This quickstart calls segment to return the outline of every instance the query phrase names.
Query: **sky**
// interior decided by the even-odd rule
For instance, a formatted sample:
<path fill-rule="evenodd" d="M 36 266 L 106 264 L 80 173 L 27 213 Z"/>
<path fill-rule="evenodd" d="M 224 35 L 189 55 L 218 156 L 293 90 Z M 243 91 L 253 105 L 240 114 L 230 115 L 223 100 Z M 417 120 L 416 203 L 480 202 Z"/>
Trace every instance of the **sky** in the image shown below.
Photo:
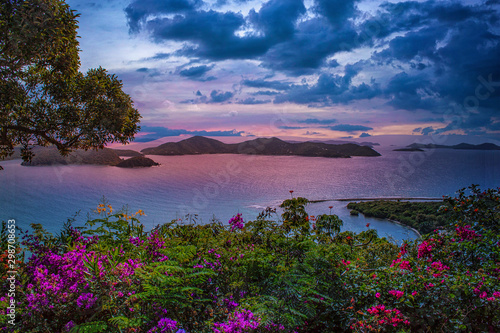
<path fill-rule="evenodd" d="M 500 139 L 500 0 L 474 1 L 470 0 L 450 1 L 254 0 L 104 0 L 98 1 L 68 0 L 68 4 L 78 13 L 82 71 L 102 66 L 123 81 L 124 91 L 130 95 L 141 114 L 141 132 L 135 141 L 142 142 L 178 135 L 200 135 L 224 137 L 273 136 L 301 137 L 309 139 L 354 138 L 389 135 L 460 135 Z"/>

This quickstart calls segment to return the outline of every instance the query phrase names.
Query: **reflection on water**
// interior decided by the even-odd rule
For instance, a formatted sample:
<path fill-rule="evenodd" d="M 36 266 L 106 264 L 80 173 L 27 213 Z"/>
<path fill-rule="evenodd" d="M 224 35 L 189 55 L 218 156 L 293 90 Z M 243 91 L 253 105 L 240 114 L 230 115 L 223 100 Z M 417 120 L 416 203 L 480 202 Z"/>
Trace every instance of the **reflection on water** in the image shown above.
<path fill-rule="evenodd" d="M 453 195 L 456 190 L 474 183 L 487 187 L 500 187 L 500 176 L 497 171 L 500 164 L 500 151 L 460 151 L 437 149 L 433 153 L 410 158 L 407 152 L 382 151 L 382 157 L 357 157 L 346 159 L 312 158 L 291 156 L 204 155 L 200 156 L 151 156 L 162 166 L 144 169 L 126 169 L 104 166 L 71 166 L 25 167 L 19 166 L 19 161 L 6 161 L 1 163 L 5 170 L 0 173 L 0 219 L 15 218 L 19 226 L 25 228 L 31 223 L 41 223 L 51 231 L 56 231 L 67 218 L 80 211 L 80 221 L 84 221 L 87 213 L 97 206 L 104 195 L 115 208 L 127 205 L 131 211 L 144 210 L 147 215 L 141 219 L 148 228 L 183 216 L 188 213 L 198 214 L 198 222 L 205 223 L 214 216 L 224 222 L 239 211 L 247 219 L 255 218 L 260 211 L 267 206 L 277 207 L 281 201 L 290 197 L 289 190 L 294 190 L 294 195 L 305 197 L 311 200 L 353 197 L 440 197 L 444 195 Z M 353 218 L 345 207 L 347 202 L 331 201 L 309 205 L 308 212 L 312 215 L 328 213 L 328 206 L 334 204 L 333 213 L 339 215 L 344 222 L 344 230 L 360 231 L 365 230 L 367 221 L 361 216 Z M 370 227 L 376 228 L 381 236 L 390 235 L 397 239 L 413 238 L 414 234 L 406 228 L 382 220 L 370 219 Z"/>

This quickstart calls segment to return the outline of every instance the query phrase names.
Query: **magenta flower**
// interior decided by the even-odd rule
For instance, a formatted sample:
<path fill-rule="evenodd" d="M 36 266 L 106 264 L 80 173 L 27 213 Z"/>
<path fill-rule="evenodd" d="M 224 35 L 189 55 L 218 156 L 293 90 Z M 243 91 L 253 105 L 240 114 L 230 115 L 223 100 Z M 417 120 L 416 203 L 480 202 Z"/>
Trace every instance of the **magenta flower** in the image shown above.
<path fill-rule="evenodd" d="M 249 330 L 254 330 L 258 328 L 260 324 L 261 319 L 255 317 L 251 311 L 243 309 L 241 312 L 236 312 L 229 316 L 229 321 L 222 323 L 214 323 L 214 327 L 213 329 L 214 333 L 236 333 L 245 332 Z"/>
<path fill-rule="evenodd" d="M 462 239 L 459 241 L 472 240 L 481 237 L 481 235 L 476 233 L 475 231 L 470 229 L 472 227 L 469 225 L 467 225 L 463 227 L 457 227 L 456 230 L 457 235 Z"/>
<path fill-rule="evenodd" d="M 432 256 L 431 252 L 433 248 L 432 244 L 431 244 L 426 241 L 425 241 L 421 243 L 418 248 L 418 253 L 417 257 L 420 258 L 432 257 Z"/>
<path fill-rule="evenodd" d="M 388 292 L 390 293 L 388 294 L 390 294 L 396 297 L 397 299 L 401 298 L 404 294 L 404 292 L 396 290 L 392 290 Z"/>
<path fill-rule="evenodd" d="M 89 309 L 92 308 L 95 303 L 97 299 L 97 297 L 94 298 L 94 295 L 91 293 L 84 293 L 80 295 L 77 300 L 77 306 L 81 308 Z"/>
<path fill-rule="evenodd" d="M 229 224 L 231 225 L 231 231 L 233 231 L 236 229 L 243 229 L 244 225 L 244 222 L 241 216 L 243 214 L 239 213 L 237 215 L 233 217 L 229 220 Z"/>
<path fill-rule="evenodd" d="M 75 325 L 75 324 L 72 320 L 68 322 L 64 327 L 67 332 L 69 332 Z"/>

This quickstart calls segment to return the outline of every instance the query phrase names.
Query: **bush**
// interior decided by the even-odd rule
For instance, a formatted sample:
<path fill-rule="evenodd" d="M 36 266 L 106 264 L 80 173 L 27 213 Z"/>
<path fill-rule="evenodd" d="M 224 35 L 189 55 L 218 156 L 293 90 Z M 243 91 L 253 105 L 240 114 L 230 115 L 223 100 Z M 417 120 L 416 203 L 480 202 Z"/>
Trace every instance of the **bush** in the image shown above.
<path fill-rule="evenodd" d="M 52 236 L 35 224 L 33 234 L 25 233 L 23 245 L 32 257 L 19 264 L 16 325 L 12 326 L 4 309 L 0 315 L 5 330 L 16 332 L 165 332 L 399 332 L 421 331 L 486 332 L 500 331 L 500 244 L 497 224 L 500 210 L 498 190 L 479 191 L 475 186 L 467 192 L 461 189 L 457 198 L 446 198 L 442 210 L 450 212 L 444 230 L 436 230 L 416 241 L 398 246 L 378 237 L 375 230 L 369 229 L 358 234 L 340 231 L 341 221 L 333 214 L 310 216 L 305 212 L 306 199 L 292 199 L 284 203 L 283 224 L 271 218 L 276 213 L 269 209 L 252 222 L 237 214 L 227 226 L 217 222 L 206 225 L 186 225 L 173 221 L 146 232 L 139 220 L 142 211 L 132 215 L 113 211 L 111 206 L 100 204 L 97 218 L 88 221 L 85 228 L 74 228 L 68 222 L 59 236 Z M 5 310 L 8 302 L 8 284 L 4 283 L 0 304 Z"/>

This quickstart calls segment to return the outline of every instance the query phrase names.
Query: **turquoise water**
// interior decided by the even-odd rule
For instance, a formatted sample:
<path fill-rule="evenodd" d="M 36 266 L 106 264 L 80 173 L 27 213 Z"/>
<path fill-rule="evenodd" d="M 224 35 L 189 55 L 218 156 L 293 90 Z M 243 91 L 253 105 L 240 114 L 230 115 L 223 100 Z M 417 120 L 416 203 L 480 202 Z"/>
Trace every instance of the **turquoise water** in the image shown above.
<path fill-rule="evenodd" d="M 197 214 L 197 223 L 206 223 L 214 216 L 224 222 L 239 211 L 245 219 L 252 219 L 267 206 L 277 207 L 283 200 L 290 197 L 289 191 L 294 190 L 293 195 L 305 197 L 311 200 L 368 197 L 437 197 L 454 194 L 456 190 L 474 183 L 486 187 L 500 187 L 500 151 L 460 151 L 437 149 L 424 152 L 394 152 L 388 147 L 376 149 L 382 153 L 382 157 L 355 157 L 348 159 L 336 159 L 287 156 L 212 155 L 194 156 L 151 156 L 162 166 L 144 169 L 123 169 L 106 166 L 66 166 L 24 167 L 19 165 L 19 161 L 6 161 L 1 163 L 5 170 L 0 172 L 0 220 L 15 219 L 20 228 L 27 228 L 30 223 L 41 223 L 51 232 L 57 231 L 68 218 L 79 212 L 77 222 L 82 224 L 104 196 L 115 209 L 127 205 L 131 213 L 141 209 L 147 214 L 141 220 L 148 228 L 189 214 Z M 367 222 L 383 236 L 391 236 L 398 240 L 416 237 L 410 229 L 381 220 L 350 216 L 345 202 L 332 201 L 309 205 L 308 212 L 313 215 L 329 212 L 328 206 L 333 205 L 333 212 L 344 220 L 344 230 L 365 231 Z"/>

